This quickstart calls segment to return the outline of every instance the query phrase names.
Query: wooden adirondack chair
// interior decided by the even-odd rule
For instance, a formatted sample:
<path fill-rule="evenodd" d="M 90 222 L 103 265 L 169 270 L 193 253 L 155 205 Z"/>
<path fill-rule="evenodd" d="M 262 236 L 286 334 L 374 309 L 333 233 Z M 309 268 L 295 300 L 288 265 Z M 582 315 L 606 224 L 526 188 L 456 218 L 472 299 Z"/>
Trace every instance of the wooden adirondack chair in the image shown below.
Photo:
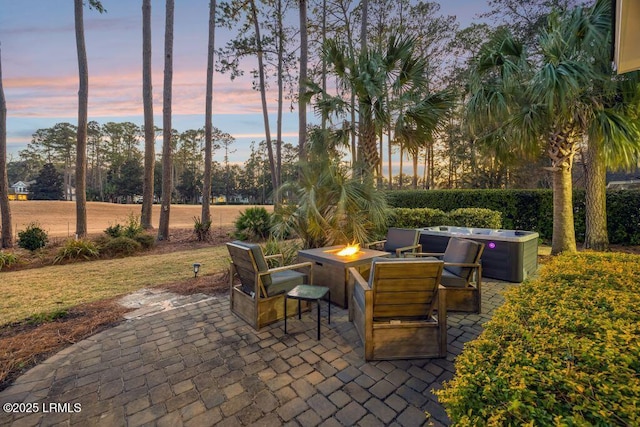
<path fill-rule="evenodd" d="M 447 310 L 480 313 L 481 305 L 482 266 L 480 261 L 485 245 L 476 241 L 452 237 L 449 241 L 444 253 L 420 253 L 410 254 L 410 256 L 421 257 L 434 257 L 445 262 L 441 284 L 447 288 Z"/>
<path fill-rule="evenodd" d="M 351 268 L 350 273 L 354 279 L 354 290 L 351 305 L 353 305 L 353 321 L 365 348 L 365 360 L 374 360 L 445 357 L 447 353 L 446 303 L 445 288 L 440 285 L 444 262 L 435 260 L 378 258 L 373 261 L 369 281 L 365 280 L 356 269 Z"/>
<path fill-rule="evenodd" d="M 367 243 L 364 246 L 368 248 L 374 248 L 388 252 L 394 257 L 403 257 L 405 253 L 416 252 L 420 246 L 418 242 L 420 233 L 420 229 L 414 229 L 398 228 L 390 227 L 387 233 L 386 239 Z"/>
<path fill-rule="evenodd" d="M 299 284 L 312 284 L 312 262 L 306 262 L 272 268 L 267 267 L 267 259 L 280 259 L 282 264 L 283 257 L 281 254 L 269 256 L 265 256 L 260 245 L 238 241 L 226 243 L 232 261 L 230 265 L 230 310 L 258 330 L 262 327 L 280 320 L 284 319 L 284 308 L 285 294 Z M 297 301 L 289 300 L 289 313 L 295 313 L 297 308 Z M 239 280 L 239 284 L 234 283 L 236 276 Z M 309 304 L 305 303 L 303 308 L 307 309 Z"/>

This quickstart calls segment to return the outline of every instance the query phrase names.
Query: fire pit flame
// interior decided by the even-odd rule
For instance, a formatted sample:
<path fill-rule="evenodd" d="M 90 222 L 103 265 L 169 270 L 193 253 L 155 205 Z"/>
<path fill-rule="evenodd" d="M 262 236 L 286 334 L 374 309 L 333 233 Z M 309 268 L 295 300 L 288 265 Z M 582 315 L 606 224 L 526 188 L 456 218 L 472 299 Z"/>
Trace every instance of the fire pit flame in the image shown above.
<path fill-rule="evenodd" d="M 336 255 L 339 256 L 345 257 L 350 256 L 357 254 L 360 250 L 360 245 L 358 244 L 350 244 L 352 245 L 348 245 L 343 249 L 337 252 Z"/>

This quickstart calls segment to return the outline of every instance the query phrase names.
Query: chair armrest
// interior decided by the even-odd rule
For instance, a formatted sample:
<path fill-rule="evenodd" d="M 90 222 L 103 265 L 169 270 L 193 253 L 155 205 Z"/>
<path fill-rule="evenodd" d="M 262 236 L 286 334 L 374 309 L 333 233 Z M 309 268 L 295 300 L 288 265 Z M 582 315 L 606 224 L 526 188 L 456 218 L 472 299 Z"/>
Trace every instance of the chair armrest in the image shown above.
<path fill-rule="evenodd" d="M 370 290 L 369 284 L 368 283 L 362 276 L 358 270 L 353 267 L 349 267 L 349 273 L 351 274 L 354 279 L 354 283 L 360 287 L 364 290 Z"/>
<path fill-rule="evenodd" d="M 264 275 L 272 273 L 274 273 L 287 270 L 296 270 L 302 268 L 309 267 L 307 268 L 311 269 L 313 264 L 310 262 L 301 262 L 303 263 L 298 263 L 285 266 L 277 267 L 269 269 L 265 272 L 257 273 L 260 275 Z"/>
<path fill-rule="evenodd" d="M 284 265 L 284 258 L 283 254 L 279 253 L 279 254 L 264 256 L 265 260 L 279 259 L 280 260 L 279 263 L 280 266 Z"/>
<path fill-rule="evenodd" d="M 444 255 L 444 253 L 429 253 L 417 252 L 413 252 L 415 253 L 410 253 L 406 254 L 406 255 L 418 257 L 443 257 Z"/>
<path fill-rule="evenodd" d="M 366 248 L 370 248 L 373 246 L 383 244 L 388 240 L 384 239 L 386 240 L 382 240 L 370 242 L 365 243 L 362 245 Z"/>
<path fill-rule="evenodd" d="M 447 327 L 446 300 L 447 292 L 447 288 L 440 284 L 438 285 L 437 318 L 438 322 L 441 326 L 446 335 Z"/>
<path fill-rule="evenodd" d="M 477 268 L 478 268 L 482 265 L 478 263 L 459 263 L 449 262 L 445 262 L 444 265 L 445 267 L 449 266 L 458 267 Z"/>
<path fill-rule="evenodd" d="M 412 250 L 415 250 L 421 247 L 420 243 L 415 245 L 411 245 L 403 247 L 397 248 L 396 251 L 396 256 L 399 257 L 404 252 Z"/>

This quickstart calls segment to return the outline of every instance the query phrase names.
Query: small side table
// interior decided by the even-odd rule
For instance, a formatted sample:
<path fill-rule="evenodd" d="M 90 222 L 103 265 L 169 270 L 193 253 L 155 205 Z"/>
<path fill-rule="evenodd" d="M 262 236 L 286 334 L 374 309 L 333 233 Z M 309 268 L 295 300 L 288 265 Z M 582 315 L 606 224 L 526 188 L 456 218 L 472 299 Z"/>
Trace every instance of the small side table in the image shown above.
<path fill-rule="evenodd" d="M 317 339 L 320 340 L 320 300 L 324 298 L 328 293 L 328 322 L 330 325 L 330 317 L 331 305 L 330 290 L 328 287 L 307 285 L 298 285 L 286 294 L 284 305 L 284 332 L 287 333 L 287 298 L 298 299 L 298 319 L 301 319 L 301 301 L 316 301 L 318 310 L 317 319 Z"/>

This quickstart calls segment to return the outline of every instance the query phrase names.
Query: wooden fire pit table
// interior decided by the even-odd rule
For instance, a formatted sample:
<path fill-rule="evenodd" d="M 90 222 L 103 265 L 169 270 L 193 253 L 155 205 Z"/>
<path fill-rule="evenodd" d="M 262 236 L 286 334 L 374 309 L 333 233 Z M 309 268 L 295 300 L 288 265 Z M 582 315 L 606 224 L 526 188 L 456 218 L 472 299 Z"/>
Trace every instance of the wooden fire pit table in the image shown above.
<path fill-rule="evenodd" d="M 352 289 L 349 285 L 350 280 L 348 270 L 351 266 L 355 268 L 365 277 L 368 277 L 372 259 L 376 257 L 389 257 L 390 254 L 386 252 L 361 248 L 356 254 L 345 256 L 340 256 L 336 253 L 345 248 L 344 245 L 313 249 L 301 250 L 298 253 L 298 262 L 304 262 L 309 261 L 313 263 L 313 284 L 328 287 L 330 291 L 331 303 L 339 306 L 343 308 L 348 308 L 349 300 L 351 296 Z"/>

